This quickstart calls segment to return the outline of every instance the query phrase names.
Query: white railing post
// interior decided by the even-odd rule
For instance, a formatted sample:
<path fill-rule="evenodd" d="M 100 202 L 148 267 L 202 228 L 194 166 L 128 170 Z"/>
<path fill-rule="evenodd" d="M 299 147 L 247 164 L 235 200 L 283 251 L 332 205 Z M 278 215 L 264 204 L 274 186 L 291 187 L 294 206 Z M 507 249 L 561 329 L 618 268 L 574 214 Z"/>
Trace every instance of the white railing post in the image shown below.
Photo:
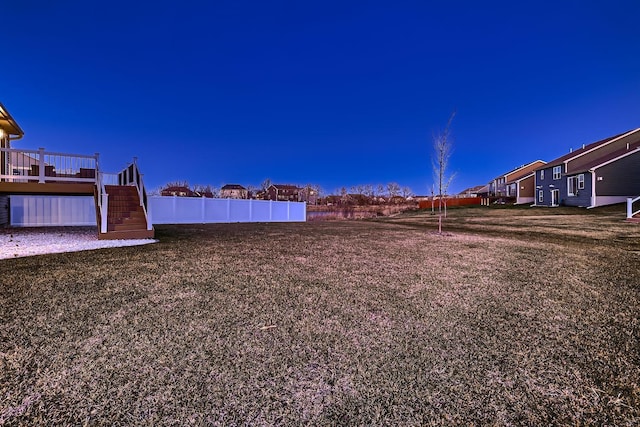
<path fill-rule="evenodd" d="M 38 163 L 39 173 L 38 175 L 39 183 L 43 183 L 45 182 L 44 178 L 45 174 L 44 150 L 44 148 L 40 147 L 39 147 L 38 152 Z"/>
<path fill-rule="evenodd" d="M 633 214 L 632 203 L 633 205 L 633 199 L 631 198 L 627 198 L 627 217 L 628 219 L 632 218 Z"/>
<path fill-rule="evenodd" d="M 100 173 L 99 162 L 99 154 L 97 151 L 95 154 L 95 176 L 96 184 L 99 184 L 100 182 L 98 178 Z"/>
<path fill-rule="evenodd" d="M 131 171 L 133 175 L 132 179 L 135 185 L 140 189 L 140 186 L 138 181 L 138 177 L 139 173 L 137 165 L 137 157 L 133 157 L 133 166 L 132 171 Z"/>
<path fill-rule="evenodd" d="M 107 226 L 108 220 L 107 222 L 108 210 L 108 194 L 104 193 L 102 195 L 101 224 L 101 233 L 106 233 L 107 231 Z"/>

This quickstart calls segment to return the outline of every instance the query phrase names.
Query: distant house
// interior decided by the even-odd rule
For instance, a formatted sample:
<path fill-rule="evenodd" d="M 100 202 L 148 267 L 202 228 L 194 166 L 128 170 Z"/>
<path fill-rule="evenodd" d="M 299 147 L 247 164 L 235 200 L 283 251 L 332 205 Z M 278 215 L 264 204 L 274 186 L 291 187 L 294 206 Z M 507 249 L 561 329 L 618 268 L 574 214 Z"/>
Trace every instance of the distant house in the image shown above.
<path fill-rule="evenodd" d="M 203 189 L 205 190 L 200 190 L 194 191 L 195 197 L 214 198 L 214 196 L 213 192 L 209 189 Z"/>
<path fill-rule="evenodd" d="M 294 201 L 296 202 L 301 201 L 301 188 L 297 186 L 293 185 L 283 184 L 271 184 L 267 189 L 266 196 L 267 200 L 280 201 Z"/>
<path fill-rule="evenodd" d="M 486 185 L 481 185 L 468 188 L 458 193 L 458 197 L 469 198 L 471 198 L 480 197 L 481 193 L 484 189 L 486 193 L 488 190 L 488 184 L 484 184 Z"/>
<path fill-rule="evenodd" d="M 640 128 L 639 128 L 586 145 L 552 161 L 535 171 L 536 196 L 535 206 L 563 206 L 594 207 L 624 202 L 629 197 L 640 196 Z"/>
<path fill-rule="evenodd" d="M 547 163 L 539 159 L 535 161 L 518 167 L 508 172 L 493 179 L 489 184 L 488 195 L 491 197 L 501 197 L 516 203 L 529 203 L 533 202 L 533 194 L 534 178 L 533 171 Z"/>
<path fill-rule="evenodd" d="M 248 190 L 241 185 L 237 184 L 227 184 L 222 187 L 220 191 L 220 198 L 243 199 L 248 199 Z"/>
<path fill-rule="evenodd" d="M 185 186 L 170 186 L 161 190 L 161 196 L 167 196 L 188 197 L 200 197 L 199 195 L 187 187 Z"/>
<path fill-rule="evenodd" d="M 300 195 L 300 201 L 306 203 L 310 205 L 314 205 L 318 204 L 319 195 L 317 190 L 308 186 L 307 187 L 301 188 L 299 193 Z"/>

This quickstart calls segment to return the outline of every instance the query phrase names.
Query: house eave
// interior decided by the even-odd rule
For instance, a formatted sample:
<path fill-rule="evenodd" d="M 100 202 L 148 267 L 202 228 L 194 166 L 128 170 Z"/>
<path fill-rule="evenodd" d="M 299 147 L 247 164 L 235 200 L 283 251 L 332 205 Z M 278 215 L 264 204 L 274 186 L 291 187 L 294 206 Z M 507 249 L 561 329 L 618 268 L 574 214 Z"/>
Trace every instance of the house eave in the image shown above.
<path fill-rule="evenodd" d="M 2 103 L 0 103 L 0 128 L 9 135 L 9 139 L 14 140 L 20 139 L 24 136 L 24 132 L 13 118 L 9 113 Z"/>

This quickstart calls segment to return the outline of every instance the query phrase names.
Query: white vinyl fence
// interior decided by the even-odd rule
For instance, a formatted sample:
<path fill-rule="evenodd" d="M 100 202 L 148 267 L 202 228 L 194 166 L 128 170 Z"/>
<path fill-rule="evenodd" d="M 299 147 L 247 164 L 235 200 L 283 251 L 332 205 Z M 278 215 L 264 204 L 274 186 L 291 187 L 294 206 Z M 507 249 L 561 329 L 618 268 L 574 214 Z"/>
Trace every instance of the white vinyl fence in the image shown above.
<path fill-rule="evenodd" d="M 306 204 L 297 202 L 285 202 L 250 200 L 197 198 L 166 196 L 153 196 L 148 198 L 149 206 L 149 216 L 152 224 L 232 223 L 237 222 L 306 222 Z M 10 200 L 10 225 L 16 227 L 65 226 L 96 226 L 96 208 L 93 196 L 79 196 L 11 195 Z"/>
<path fill-rule="evenodd" d="M 64 226 L 96 226 L 96 208 L 93 196 L 58 196 L 30 195 L 26 196 L 12 195 L 10 199 L 10 225 L 16 227 Z"/>
<path fill-rule="evenodd" d="M 152 196 L 148 198 L 149 206 L 148 210 L 152 224 L 179 224 L 212 223 L 259 222 L 306 222 L 306 204 L 299 202 L 285 202 L 237 199 L 219 199 L 166 196 Z"/>

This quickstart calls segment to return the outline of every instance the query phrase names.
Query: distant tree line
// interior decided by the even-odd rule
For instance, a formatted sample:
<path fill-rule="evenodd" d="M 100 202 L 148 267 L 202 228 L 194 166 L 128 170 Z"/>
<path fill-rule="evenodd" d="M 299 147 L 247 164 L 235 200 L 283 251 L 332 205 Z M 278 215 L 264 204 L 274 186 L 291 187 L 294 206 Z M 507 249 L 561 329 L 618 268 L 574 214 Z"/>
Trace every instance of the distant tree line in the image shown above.
<path fill-rule="evenodd" d="M 394 181 L 387 184 L 361 184 L 348 187 L 344 186 L 337 189 L 332 193 L 326 192 L 320 185 L 309 183 L 301 185 L 294 184 L 305 197 L 301 197 L 302 201 L 312 202 L 319 205 L 350 205 L 359 206 L 389 204 L 400 204 L 413 199 L 414 195 L 409 186 L 402 186 Z M 178 181 L 168 182 L 162 186 L 150 191 L 150 195 L 169 195 L 187 197 L 198 197 L 221 198 L 226 197 L 223 190 L 224 186 L 207 185 L 200 184 L 190 185 L 188 181 Z M 259 185 L 249 185 L 241 187 L 246 189 L 246 198 L 262 200 L 269 200 L 268 189 L 274 184 L 268 177 Z M 311 193 L 316 197 L 308 197 Z"/>

